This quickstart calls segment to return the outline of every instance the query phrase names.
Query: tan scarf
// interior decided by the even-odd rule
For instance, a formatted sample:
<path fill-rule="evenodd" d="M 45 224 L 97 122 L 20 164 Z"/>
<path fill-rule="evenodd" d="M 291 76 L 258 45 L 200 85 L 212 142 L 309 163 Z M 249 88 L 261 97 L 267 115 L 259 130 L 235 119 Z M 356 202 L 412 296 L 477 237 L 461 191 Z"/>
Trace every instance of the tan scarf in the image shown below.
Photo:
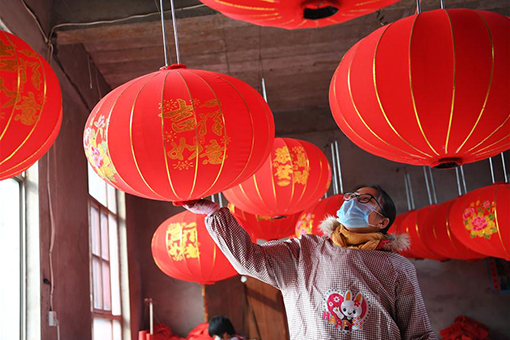
<path fill-rule="evenodd" d="M 348 248 L 352 248 L 362 250 L 372 250 L 377 249 L 382 239 L 384 239 L 385 235 L 379 232 L 369 233 L 358 233 L 347 230 L 344 226 L 340 224 L 334 231 L 331 236 L 332 241 L 337 245 L 341 247 Z"/>

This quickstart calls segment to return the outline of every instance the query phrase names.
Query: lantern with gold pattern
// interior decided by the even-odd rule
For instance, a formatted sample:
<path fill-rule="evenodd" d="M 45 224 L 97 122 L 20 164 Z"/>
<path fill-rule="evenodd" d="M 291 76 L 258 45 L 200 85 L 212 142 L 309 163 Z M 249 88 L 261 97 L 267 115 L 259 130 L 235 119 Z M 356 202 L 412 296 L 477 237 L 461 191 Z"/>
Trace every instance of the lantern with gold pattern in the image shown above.
<path fill-rule="evenodd" d="M 26 170 L 48 151 L 58 135 L 62 119 L 62 96 L 57 77 L 47 62 L 26 43 L 19 38 L 7 32 L 0 30 L 0 180 L 15 176 Z"/>

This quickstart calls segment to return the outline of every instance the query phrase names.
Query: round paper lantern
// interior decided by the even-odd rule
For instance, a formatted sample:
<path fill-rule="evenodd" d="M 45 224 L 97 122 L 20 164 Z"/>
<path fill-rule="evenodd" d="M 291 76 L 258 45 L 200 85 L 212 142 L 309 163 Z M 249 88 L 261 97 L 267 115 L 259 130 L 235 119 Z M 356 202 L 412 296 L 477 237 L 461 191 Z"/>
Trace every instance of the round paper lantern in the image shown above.
<path fill-rule="evenodd" d="M 408 252 L 414 257 L 423 259 L 444 260 L 447 258 L 433 252 L 424 241 L 423 235 L 425 231 L 423 230 L 430 228 L 431 226 L 427 224 L 427 219 L 434 206 L 426 206 L 426 207 L 408 212 L 404 219 L 401 222 L 399 230 L 409 235 L 411 246 Z"/>
<path fill-rule="evenodd" d="M 47 152 L 57 137 L 62 122 L 62 96 L 57 77 L 48 63 L 26 43 L 19 38 L 7 32 L 0 30 L 0 180 L 15 176 L 26 170 Z"/>
<path fill-rule="evenodd" d="M 462 244 L 476 252 L 484 255 L 502 258 L 510 261 L 510 184 L 501 183 L 478 189 L 470 192 L 456 199 L 450 211 L 449 217 L 453 233 Z"/>
<path fill-rule="evenodd" d="M 206 5 L 220 12 L 226 16 L 234 19 L 249 22 L 261 26 L 265 26 L 278 27 L 288 29 L 295 29 L 314 28 L 332 25 L 340 23 L 362 16 L 366 15 L 397 2 L 399 0 L 378 0 L 370 1 L 348 0 L 291 0 L 279 1 L 257 0 L 200 0 Z"/>
<path fill-rule="evenodd" d="M 445 258 L 464 260 L 474 260 L 487 257 L 470 249 L 463 245 L 453 234 L 449 216 L 450 210 L 455 201 L 455 199 L 447 202 L 437 205 L 431 207 L 429 214 L 425 223 L 425 227 L 422 234 L 424 243 L 433 252 Z"/>
<path fill-rule="evenodd" d="M 156 264 L 166 275 L 181 280 L 195 282 L 202 284 L 211 284 L 216 282 L 236 275 L 237 273 L 210 236 L 205 226 L 205 215 L 200 215 L 186 211 L 175 215 L 163 222 L 158 228 L 153 236 L 151 248 L 153 257 Z"/>
<path fill-rule="evenodd" d="M 340 208 L 344 201 L 342 193 L 341 195 L 336 195 L 323 199 L 312 207 L 302 212 L 295 226 L 295 232 L 296 238 L 306 234 L 312 234 L 322 236 L 323 234 L 319 227 L 323 220 L 329 216 L 337 216 L 337 212 Z"/>
<path fill-rule="evenodd" d="M 510 147 L 510 103 L 507 98 L 510 90 L 510 19 L 496 13 L 463 9 L 454 9 L 425 12 L 402 19 L 379 29 L 357 43 L 345 54 L 332 79 L 329 96 L 330 104 L 334 117 L 341 130 L 358 146 L 371 153 L 393 161 L 411 164 L 446 168 L 487 158 L 506 150 Z"/>
<path fill-rule="evenodd" d="M 329 187 L 331 176 L 331 170 L 326 157 L 318 147 L 308 142 L 296 139 L 286 138 L 275 138 L 272 152 L 263 165 L 251 178 L 232 188 L 223 192 L 228 201 L 238 208 L 251 214 L 274 217 L 284 215 L 290 215 L 300 212 L 314 204 L 322 197 Z"/>
<path fill-rule="evenodd" d="M 237 208 L 233 205 L 229 203 L 228 207 L 236 219 L 247 231 L 251 235 L 252 239 L 260 239 L 268 241 L 272 240 L 276 240 L 292 236 L 294 232 L 294 227 L 299 217 L 299 213 L 280 218 L 276 218 L 267 216 L 254 215 L 243 211 Z"/>
<path fill-rule="evenodd" d="M 125 192 L 142 197 L 160 200 L 183 201 L 202 198 L 239 183 L 250 177 L 265 161 L 272 147 L 274 136 L 274 123 L 272 113 L 264 100 L 252 87 L 233 77 L 203 70 L 186 69 L 184 65 L 174 65 L 135 79 L 113 90 L 96 105 L 87 122 L 84 134 L 84 146 L 87 157 L 94 170 L 108 183 Z"/>

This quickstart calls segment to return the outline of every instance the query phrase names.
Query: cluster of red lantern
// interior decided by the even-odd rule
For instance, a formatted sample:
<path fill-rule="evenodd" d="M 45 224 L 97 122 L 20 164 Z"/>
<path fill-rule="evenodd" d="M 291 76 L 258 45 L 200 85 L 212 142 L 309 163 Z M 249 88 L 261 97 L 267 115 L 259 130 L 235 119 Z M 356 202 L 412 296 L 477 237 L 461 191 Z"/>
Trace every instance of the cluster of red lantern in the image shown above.
<path fill-rule="evenodd" d="M 229 76 L 207 71 L 187 69 L 184 65 L 173 65 L 130 81 L 113 90 L 97 104 L 88 119 L 83 137 L 85 153 L 93 169 L 112 186 L 131 194 L 157 200 L 182 201 L 202 198 L 221 191 L 247 179 L 264 163 L 271 149 L 274 137 L 274 122 L 272 114 L 262 96 L 246 83 Z"/>
<path fill-rule="evenodd" d="M 289 237 L 293 235 L 295 226 L 300 216 L 299 213 L 287 216 L 277 217 L 264 216 L 251 214 L 241 210 L 229 203 L 228 207 L 241 226 L 251 235 L 253 239 L 260 239 L 268 241 L 280 239 Z"/>
<path fill-rule="evenodd" d="M 205 215 L 194 214 L 188 211 L 186 211 L 175 215 L 163 222 L 158 228 L 154 234 L 151 245 L 153 258 L 156 264 L 163 272 L 169 276 L 177 279 L 205 284 L 210 284 L 233 276 L 237 274 L 226 258 L 216 245 L 206 229 L 205 224 Z"/>
<path fill-rule="evenodd" d="M 356 145 L 371 153 L 394 161 L 417 165 L 429 165 L 433 167 L 449 167 L 459 164 L 473 162 L 499 154 L 510 147 L 510 103 L 507 98 L 510 90 L 510 19 L 497 13 L 464 9 L 430 11 L 407 17 L 379 29 L 357 43 L 345 54 L 332 79 L 329 96 L 331 109 L 338 126 Z"/>
<path fill-rule="evenodd" d="M 0 30 L 0 154 L 0 180 L 15 176 L 26 170 L 47 152 L 57 137 L 62 122 L 62 96 L 57 77 L 47 62 L 25 42 L 19 38 L 7 32 Z"/>
<path fill-rule="evenodd" d="M 391 5 L 399 0 L 374 0 L 370 1 L 348 0 L 291 0 L 279 1 L 257 0 L 200 0 L 205 4 L 210 7 L 233 19 L 249 22 L 261 26 L 279 27 L 292 30 L 293 29 L 315 28 L 337 24 L 362 16 L 375 12 L 379 9 Z"/>
<path fill-rule="evenodd" d="M 263 165 L 252 177 L 240 184 L 224 192 L 225 197 L 235 206 L 246 212 L 256 215 L 275 217 L 280 216 L 286 216 L 298 213 L 316 203 L 325 193 L 329 187 L 331 179 L 331 170 L 327 158 L 317 146 L 305 141 L 288 138 L 276 138 L 270 156 Z"/>
<path fill-rule="evenodd" d="M 510 204 L 510 185 L 503 183 L 481 188 L 468 193 L 454 200 L 412 211 L 398 216 L 389 233 L 408 233 L 411 243 L 411 248 L 402 254 L 407 257 L 440 260 L 450 259 L 475 260 L 490 256 L 502 258 L 510 261 L 510 212 L 508 208 Z"/>

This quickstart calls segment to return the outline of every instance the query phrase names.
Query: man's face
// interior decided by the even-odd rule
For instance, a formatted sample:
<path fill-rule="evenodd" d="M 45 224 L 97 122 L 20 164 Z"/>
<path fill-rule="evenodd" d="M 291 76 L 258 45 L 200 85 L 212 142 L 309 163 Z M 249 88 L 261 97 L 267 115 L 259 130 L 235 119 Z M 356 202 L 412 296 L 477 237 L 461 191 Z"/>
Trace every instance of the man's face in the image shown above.
<path fill-rule="evenodd" d="M 379 232 L 387 226 L 389 222 L 389 219 L 382 216 L 381 211 L 380 202 L 377 201 L 377 191 L 375 188 L 367 187 L 362 187 L 355 192 L 366 197 L 370 197 L 367 203 L 363 203 L 372 205 L 374 209 L 368 217 L 369 226 L 365 228 L 360 228 L 350 229 L 346 227 L 346 229 L 359 233 Z"/>

